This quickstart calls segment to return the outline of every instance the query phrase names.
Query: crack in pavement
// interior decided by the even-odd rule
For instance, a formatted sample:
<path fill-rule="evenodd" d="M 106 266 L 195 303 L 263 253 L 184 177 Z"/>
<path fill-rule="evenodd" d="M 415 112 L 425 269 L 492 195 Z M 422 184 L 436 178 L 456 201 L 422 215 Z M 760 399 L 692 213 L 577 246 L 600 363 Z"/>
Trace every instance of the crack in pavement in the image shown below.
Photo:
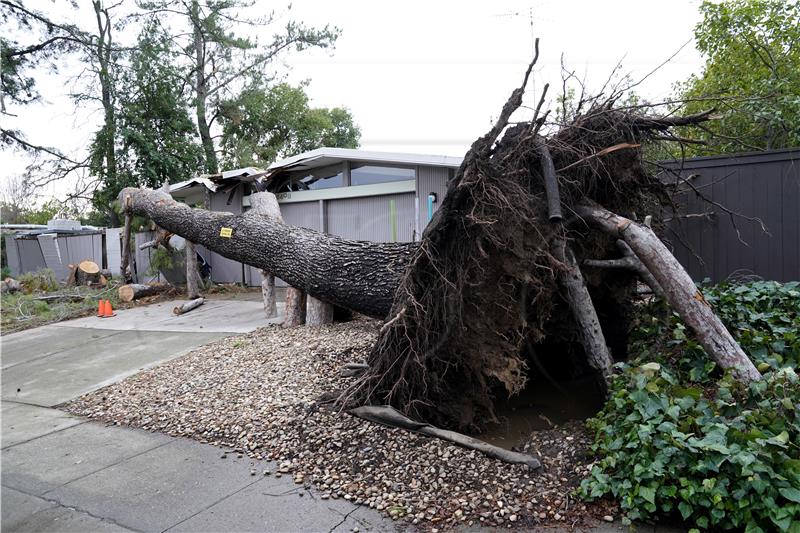
<path fill-rule="evenodd" d="M 328 532 L 328 533 L 332 533 L 348 519 L 352 513 L 354 513 L 360 507 L 356 506 L 345 514 L 340 521 L 331 528 Z M 335 511 L 334 509 L 330 508 L 328 509 Z"/>

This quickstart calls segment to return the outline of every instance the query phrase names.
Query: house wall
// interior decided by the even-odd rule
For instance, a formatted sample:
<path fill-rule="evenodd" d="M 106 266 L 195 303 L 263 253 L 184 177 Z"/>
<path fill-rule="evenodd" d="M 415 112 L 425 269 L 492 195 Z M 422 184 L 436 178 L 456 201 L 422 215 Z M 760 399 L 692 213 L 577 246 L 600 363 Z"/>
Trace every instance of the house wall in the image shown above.
<path fill-rule="evenodd" d="M 211 277 L 214 282 L 223 283 L 241 283 L 245 281 L 243 278 L 243 264 L 224 257 L 218 254 L 212 252 L 207 255 L 203 255 L 206 260 L 210 263 L 211 269 Z M 213 211 L 222 211 L 240 215 L 243 211 L 243 196 L 244 184 L 239 184 L 233 190 L 221 191 L 210 195 L 209 209 Z M 245 274 L 248 269 L 244 268 Z"/>
<path fill-rule="evenodd" d="M 330 200 L 326 201 L 327 233 L 350 239 L 380 242 L 406 242 L 414 240 L 416 223 L 415 198 L 414 193 L 407 193 L 357 198 Z"/>
<path fill-rule="evenodd" d="M 447 190 L 447 184 L 450 177 L 453 173 L 453 169 L 444 167 L 426 167 L 422 166 L 417 168 L 418 225 L 420 236 L 430 220 L 431 215 L 437 211 L 441 205 Z M 429 209 L 428 197 L 431 193 L 435 193 L 437 197 L 437 201 L 432 204 Z"/>

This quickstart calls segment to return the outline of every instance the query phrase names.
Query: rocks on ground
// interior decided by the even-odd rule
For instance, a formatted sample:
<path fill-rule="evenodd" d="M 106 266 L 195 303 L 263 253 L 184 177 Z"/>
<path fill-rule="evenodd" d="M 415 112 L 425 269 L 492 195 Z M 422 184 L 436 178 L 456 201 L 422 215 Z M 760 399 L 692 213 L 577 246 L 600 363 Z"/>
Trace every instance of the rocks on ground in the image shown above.
<path fill-rule="evenodd" d="M 338 371 L 345 363 L 365 360 L 380 325 L 376 321 L 359 320 L 317 328 L 292 328 L 266 327 L 250 334 L 224 339 L 66 404 L 68 411 L 111 423 L 187 437 L 226 448 L 220 459 L 234 453 L 277 462 L 275 471 L 264 471 L 262 475 L 291 476 L 295 483 L 319 490 L 321 499 L 342 499 L 377 509 L 396 519 L 429 529 L 447 529 L 459 525 L 483 525 L 522 527 L 547 524 L 573 526 L 614 513 L 605 506 L 576 501 L 572 494 L 590 467 L 586 454 L 590 437 L 580 421 L 533 434 L 522 448 L 540 457 L 544 469 L 535 473 L 520 465 L 510 465 L 446 442 L 370 423 L 336 411 L 316 401 L 322 394 L 343 389 L 350 378 L 341 378 Z"/>

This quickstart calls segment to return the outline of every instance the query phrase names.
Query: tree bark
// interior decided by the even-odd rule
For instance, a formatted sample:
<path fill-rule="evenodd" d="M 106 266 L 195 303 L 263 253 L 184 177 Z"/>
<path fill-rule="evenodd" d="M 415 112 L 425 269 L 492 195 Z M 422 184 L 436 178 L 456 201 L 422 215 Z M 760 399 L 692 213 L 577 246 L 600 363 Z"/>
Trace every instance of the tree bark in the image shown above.
<path fill-rule="evenodd" d="M 262 277 L 261 287 L 263 303 L 266 316 L 268 319 L 278 317 L 275 284 L 275 276 L 263 270 L 260 270 Z"/>
<path fill-rule="evenodd" d="M 214 174 L 219 172 L 217 158 L 210 130 L 210 126 L 206 114 L 206 107 L 208 95 L 208 81 L 205 68 L 206 64 L 205 44 L 199 4 L 198 0 L 192 0 L 190 15 L 190 21 L 193 27 L 193 44 L 195 56 L 195 107 L 197 123 L 205 158 L 207 172 Z"/>
<path fill-rule="evenodd" d="M 306 325 L 311 326 L 319 326 L 332 323 L 333 322 L 334 306 L 330 304 L 313 297 L 308 297 L 307 302 L 306 321 Z"/>
<path fill-rule="evenodd" d="M 201 297 L 198 297 L 173 308 L 173 315 L 181 315 L 189 312 L 204 304 L 205 299 Z"/>
<path fill-rule="evenodd" d="M 287 291 L 285 306 L 285 317 L 281 327 L 288 328 L 298 326 L 304 324 L 306 319 L 306 302 L 307 294 L 296 288 L 290 287 Z"/>
<path fill-rule="evenodd" d="M 716 315 L 688 274 L 651 229 L 599 207 L 580 206 L 575 209 L 577 215 L 614 237 L 623 239 L 657 280 L 663 291 L 668 302 L 694 332 L 698 340 L 710 357 L 723 369 L 730 369 L 737 378 L 745 383 L 760 380 L 762 376 Z"/>
<path fill-rule="evenodd" d="M 273 193 L 265 192 L 254 193 L 250 195 L 251 207 L 251 212 L 283 222 L 283 220 L 278 202 L 276 197 Z M 278 316 L 275 287 L 275 276 L 269 272 L 262 269 L 260 272 L 262 276 L 262 284 L 261 282 L 263 303 L 267 318 L 274 318 Z"/>
<path fill-rule="evenodd" d="M 128 212 L 129 198 L 125 196 L 121 196 L 123 208 L 125 215 L 125 220 L 122 238 L 122 253 L 120 270 L 121 270 L 120 274 L 123 280 L 127 282 L 132 280 L 129 270 L 129 264 L 131 252 L 130 248 L 131 244 L 131 236 L 132 214 Z"/>
<path fill-rule="evenodd" d="M 100 274 L 100 267 L 92 261 L 84 260 L 79 263 L 75 271 L 75 285 L 80 286 L 84 286 L 88 284 L 99 282 Z"/>
<path fill-rule="evenodd" d="M 185 252 L 186 254 L 186 274 L 187 296 L 190 299 L 196 299 L 200 297 L 201 292 L 200 288 L 202 283 L 198 269 L 196 246 L 193 242 L 186 240 Z"/>
<path fill-rule="evenodd" d="M 559 239 L 554 243 L 553 250 L 555 257 L 564 265 L 565 269 L 560 276 L 560 282 L 566 290 L 566 294 L 573 317 L 578 327 L 581 340 L 588 363 L 601 376 L 607 381 L 611 374 L 613 359 L 606 344 L 605 338 L 595 309 L 576 259 L 572 250 L 563 239 Z"/>
<path fill-rule="evenodd" d="M 278 276 L 290 285 L 318 298 L 375 318 L 385 318 L 392 304 L 395 292 L 413 251 L 419 247 L 418 243 L 379 243 L 349 240 L 303 228 L 289 226 L 269 218 L 250 212 L 240 215 L 196 209 L 177 202 L 165 193 L 144 189 L 126 188 L 120 194 L 121 198 L 129 197 L 131 211 L 149 216 L 159 226 L 196 243 L 201 243 L 207 248 L 228 258 L 261 268 Z M 231 229 L 230 237 L 221 236 L 222 228 Z"/>
<path fill-rule="evenodd" d="M 121 301 L 128 302 L 147 296 L 153 295 L 165 291 L 168 287 L 165 285 L 127 284 L 119 287 L 118 294 Z"/>

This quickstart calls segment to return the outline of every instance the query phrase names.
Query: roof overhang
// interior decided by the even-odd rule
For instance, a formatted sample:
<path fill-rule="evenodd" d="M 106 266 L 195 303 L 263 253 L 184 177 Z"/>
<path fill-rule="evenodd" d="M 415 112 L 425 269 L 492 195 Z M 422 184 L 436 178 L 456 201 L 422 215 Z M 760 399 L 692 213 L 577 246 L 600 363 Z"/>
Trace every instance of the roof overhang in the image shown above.
<path fill-rule="evenodd" d="M 412 166 L 418 165 L 456 168 L 460 166 L 463 158 L 450 156 L 373 151 L 339 148 L 322 148 L 306 152 L 274 163 L 268 168 L 267 178 L 285 171 L 303 171 L 335 164 L 345 161 Z"/>

